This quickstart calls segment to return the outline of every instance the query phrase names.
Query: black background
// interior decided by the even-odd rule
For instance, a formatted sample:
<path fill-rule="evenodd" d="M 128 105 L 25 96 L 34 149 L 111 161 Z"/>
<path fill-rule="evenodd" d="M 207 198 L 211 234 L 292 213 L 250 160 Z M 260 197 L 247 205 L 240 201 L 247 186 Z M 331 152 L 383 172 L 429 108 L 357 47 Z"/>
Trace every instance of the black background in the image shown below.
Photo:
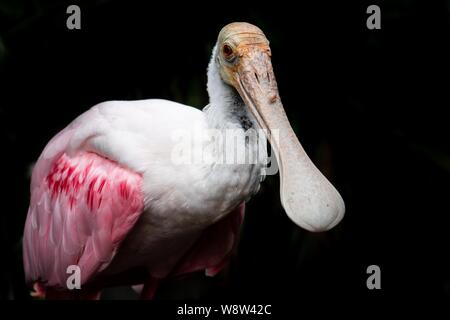
<path fill-rule="evenodd" d="M 281 299 L 299 299 L 304 296 L 330 301 L 336 298 L 346 300 L 437 296 L 450 298 L 449 227 L 450 218 L 449 201 L 450 148 L 448 131 L 450 39 L 450 1 L 303 1 L 299 3 L 248 3 L 227 1 L 205 4 L 110 0 L 80 2 L 82 30 L 67 30 L 66 25 L 68 1 L 10 1 L 0 0 L 0 105 L 1 177 L 0 238 L 2 251 L 0 297 L 4 299 L 30 299 L 23 277 L 20 242 L 29 199 L 29 169 L 49 139 L 79 114 L 95 104 L 107 100 L 165 98 L 201 108 L 209 102 L 206 92 L 206 70 L 211 51 L 221 27 L 232 21 L 247 21 L 259 26 L 271 42 L 274 69 L 284 107 L 299 138 L 312 159 L 337 188 L 346 202 L 346 217 L 336 228 L 326 233 L 313 234 L 297 228 L 283 212 L 279 199 L 278 176 L 268 177 L 259 193 L 248 205 L 239 249 L 229 268 L 213 280 L 199 274 L 183 279 L 171 280 L 162 285 L 155 299 L 249 299 L 266 302 Z M 366 269 L 371 263 L 381 267 L 381 291 L 371 291 L 366 288 Z M 382 12 L 382 30 L 368 30 L 366 9 L 369 4 L 379 4 Z M 106 293 L 108 298 L 132 298 L 133 294 L 124 288 Z"/>

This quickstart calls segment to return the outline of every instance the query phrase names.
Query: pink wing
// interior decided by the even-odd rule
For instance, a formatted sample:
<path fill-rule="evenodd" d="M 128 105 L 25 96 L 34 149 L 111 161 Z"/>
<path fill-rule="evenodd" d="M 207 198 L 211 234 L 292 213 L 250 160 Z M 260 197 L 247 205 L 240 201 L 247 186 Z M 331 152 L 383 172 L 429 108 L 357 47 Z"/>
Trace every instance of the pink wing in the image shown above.
<path fill-rule="evenodd" d="M 54 138 L 46 148 L 37 163 L 33 174 L 30 205 L 26 222 L 23 243 L 24 266 L 27 282 L 41 282 L 45 286 L 66 288 L 67 266 L 74 265 L 80 266 L 81 276 L 81 284 L 88 282 L 93 275 L 107 267 L 114 256 L 119 245 L 136 222 L 143 210 L 144 198 L 141 189 L 142 179 L 140 175 L 94 153 L 81 152 L 73 156 L 69 156 L 63 151 L 70 138 L 70 130 L 66 130 Z"/>

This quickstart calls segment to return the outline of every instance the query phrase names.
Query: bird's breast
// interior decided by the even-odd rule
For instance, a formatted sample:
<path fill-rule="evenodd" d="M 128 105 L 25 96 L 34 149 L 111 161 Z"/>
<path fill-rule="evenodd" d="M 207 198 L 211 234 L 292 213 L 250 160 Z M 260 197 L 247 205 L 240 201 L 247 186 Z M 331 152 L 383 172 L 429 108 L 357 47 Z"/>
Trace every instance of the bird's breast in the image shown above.
<path fill-rule="evenodd" d="M 175 164 L 173 159 L 166 164 L 158 166 L 158 170 L 153 170 L 144 177 L 146 188 L 145 193 L 147 197 L 146 205 L 154 220 L 162 226 L 173 230 L 177 229 L 185 231 L 191 227 L 201 229 L 206 227 L 223 217 L 243 202 L 247 200 L 259 189 L 259 185 L 263 177 L 263 162 L 266 150 L 257 155 L 256 145 L 246 144 L 243 149 L 235 148 L 224 152 L 222 147 L 220 153 L 216 147 L 202 148 L 204 157 L 202 161 Z M 200 152 L 198 149 L 192 152 Z M 247 157 L 242 157 L 243 153 Z"/>

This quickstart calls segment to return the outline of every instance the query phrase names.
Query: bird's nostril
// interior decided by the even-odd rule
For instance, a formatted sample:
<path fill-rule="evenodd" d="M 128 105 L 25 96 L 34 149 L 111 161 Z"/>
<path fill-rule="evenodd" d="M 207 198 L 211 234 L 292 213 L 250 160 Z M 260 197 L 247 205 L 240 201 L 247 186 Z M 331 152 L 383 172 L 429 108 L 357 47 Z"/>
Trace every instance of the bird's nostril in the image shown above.
<path fill-rule="evenodd" d="M 259 83 L 259 79 L 257 73 L 255 72 L 254 74 L 257 82 Z"/>
<path fill-rule="evenodd" d="M 269 84 L 271 81 L 270 76 L 268 71 L 267 73 L 267 77 Z"/>

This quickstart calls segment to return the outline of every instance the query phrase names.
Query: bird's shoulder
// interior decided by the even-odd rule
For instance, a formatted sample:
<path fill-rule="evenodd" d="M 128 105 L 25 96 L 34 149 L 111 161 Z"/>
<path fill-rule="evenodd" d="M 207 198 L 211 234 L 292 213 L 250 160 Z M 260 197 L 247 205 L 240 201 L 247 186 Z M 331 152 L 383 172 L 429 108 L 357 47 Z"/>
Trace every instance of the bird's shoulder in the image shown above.
<path fill-rule="evenodd" d="M 48 173 L 53 163 L 63 154 L 74 156 L 81 152 L 92 152 L 109 159 L 140 174 L 145 170 L 144 166 L 157 152 L 159 157 L 170 152 L 174 134 L 190 131 L 197 127 L 204 128 L 206 124 L 205 115 L 201 110 L 175 102 L 159 99 L 148 99 L 146 100 L 124 101 L 108 101 L 97 104 L 79 116 L 49 141 L 36 162 L 33 172 L 31 188 L 37 187 Z"/>
<path fill-rule="evenodd" d="M 100 103 L 92 107 L 91 111 L 95 112 L 96 111 L 100 113 L 103 117 L 109 118 L 117 116 L 120 116 L 128 121 L 139 121 L 142 116 L 147 117 L 158 117 L 165 118 L 170 117 L 175 119 L 180 118 L 187 120 L 198 120 L 203 117 L 203 113 L 199 109 L 173 101 L 161 99 L 147 99 L 145 100 L 119 101 L 108 101 Z"/>

